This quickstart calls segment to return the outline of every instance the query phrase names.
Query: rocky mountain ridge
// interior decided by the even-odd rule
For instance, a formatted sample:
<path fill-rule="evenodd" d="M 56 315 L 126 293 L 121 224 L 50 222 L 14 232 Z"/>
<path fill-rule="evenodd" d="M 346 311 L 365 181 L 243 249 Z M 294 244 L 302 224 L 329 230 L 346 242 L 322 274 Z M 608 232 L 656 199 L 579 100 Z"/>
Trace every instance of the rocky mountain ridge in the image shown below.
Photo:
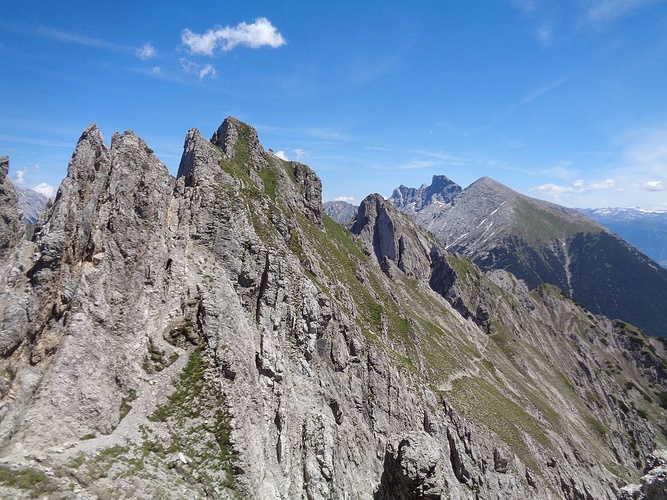
<path fill-rule="evenodd" d="M 39 495 L 52 497 L 273 498 L 614 498 L 627 483 L 639 482 L 646 459 L 667 441 L 667 424 L 661 405 L 667 396 L 665 346 L 624 323 L 593 315 L 548 285 L 532 291 L 504 270 L 485 274 L 467 258 L 449 253 L 442 244 L 377 194 L 364 199 L 350 233 L 323 214 L 320 180 L 308 166 L 282 160 L 262 148 L 254 128 L 228 117 L 208 141 L 195 129 L 188 131 L 177 179 L 171 176 L 142 140 L 131 132 L 115 134 L 108 149 L 97 126 L 86 128 L 77 145 L 66 177 L 30 241 L 25 240 L 5 168 L 0 183 L 4 256 L 0 270 L 0 496 L 22 498 Z"/>

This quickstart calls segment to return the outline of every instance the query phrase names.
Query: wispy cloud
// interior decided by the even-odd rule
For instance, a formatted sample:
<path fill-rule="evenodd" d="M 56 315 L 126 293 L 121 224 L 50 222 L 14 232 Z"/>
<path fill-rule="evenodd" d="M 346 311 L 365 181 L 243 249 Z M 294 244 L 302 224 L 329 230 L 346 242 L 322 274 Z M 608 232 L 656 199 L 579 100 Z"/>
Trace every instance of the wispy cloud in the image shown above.
<path fill-rule="evenodd" d="M 363 85 L 371 82 L 377 79 L 398 71 L 406 57 L 413 47 L 412 43 L 408 43 L 392 52 L 389 52 L 385 55 L 379 58 L 375 56 L 371 58 L 359 56 L 357 61 L 352 65 L 350 77 L 352 82 L 359 85 Z"/>
<path fill-rule="evenodd" d="M 594 191 L 614 189 L 618 187 L 616 180 L 612 179 L 606 179 L 593 181 L 587 180 L 578 180 L 566 185 L 560 185 L 553 183 L 544 184 L 537 187 L 536 189 L 545 195 L 559 201 L 565 196 L 574 193 L 583 193 L 589 191 Z"/>
<path fill-rule="evenodd" d="M 136 50 L 136 48 L 131 46 L 109 42 L 95 38 L 62 31 L 49 28 L 39 28 L 38 35 L 60 42 L 71 43 L 84 46 L 94 47 L 117 52 L 131 52 Z"/>
<path fill-rule="evenodd" d="M 572 161 L 560 161 L 548 167 L 540 169 L 536 173 L 540 175 L 544 175 L 563 180 L 568 180 L 573 178 L 577 176 L 578 172 L 570 168 L 572 165 Z"/>
<path fill-rule="evenodd" d="M 346 142 L 351 140 L 351 138 L 337 131 L 328 130 L 316 128 L 310 128 L 306 130 L 305 129 L 304 134 L 317 139 L 328 141 L 342 142 Z"/>
<path fill-rule="evenodd" d="M 201 81 L 204 77 L 208 76 L 212 78 L 215 78 L 216 74 L 216 69 L 210 64 L 206 64 L 204 67 L 199 70 L 199 78 Z"/>
<path fill-rule="evenodd" d="M 335 198 L 334 197 L 333 201 L 341 201 L 349 203 L 351 203 L 355 201 L 355 197 L 351 196 L 339 196 Z"/>
<path fill-rule="evenodd" d="M 425 156 L 425 157 L 439 160 L 440 164 L 444 165 L 455 166 L 462 166 L 470 163 L 470 160 L 457 156 L 446 153 L 436 151 L 420 150 L 416 150 L 414 153 Z"/>
<path fill-rule="evenodd" d="M 550 45 L 559 34 L 586 31 L 591 29 L 598 29 L 610 25 L 618 20 L 652 4 L 663 2 L 665 0 L 581 0 L 577 2 L 554 2 L 550 0 L 509 0 L 510 5 L 533 24 L 533 32 L 536 38 L 544 45 Z"/>
<path fill-rule="evenodd" d="M 659 177 L 663 178 L 667 181 L 667 127 L 656 127 L 638 130 L 626 136 L 620 141 L 623 147 L 622 152 L 620 156 L 618 168 L 619 172 L 633 172 L 636 174 L 644 174 L 647 176 Z"/>
<path fill-rule="evenodd" d="M 155 49 L 149 41 L 136 51 L 137 56 L 142 60 L 147 60 L 152 58 L 156 56 L 157 54 Z"/>
<path fill-rule="evenodd" d="M 289 159 L 283 150 L 281 150 L 274 153 L 277 157 L 285 161 L 289 161 Z"/>
<path fill-rule="evenodd" d="M 538 5 L 538 0 L 511 0 L 510 3 L 517 9 L 526 14 L 535 11 Z"/>
<path fill-rule="evenodd" d="M 644 128 L 625 135 L 617 140 L 615 157 L 597 170 L 597 179 L 582 179 L 569 163 L 555 164 L 552 168 L 542 169 L 539 173 L 558 178 L 558 174 L 562 174 L 562 182 L 546 183 L 534 188 L 540 194 L 558 203 L 567 203 L 571 206 L 641 206 L 646 209 L 657 209 L 663 205 L 667 188 L 667 127 L 658 126 Z M 572 178 L 580 179 L 573 182 L 565 182 Z"/>
<path fill-rule="evenodd" d="M 60 142 L 54 141 L 32 137 L 17 136 L 4 134 L 0 134 L 0 140 L 10 142 L 14 142 L 33 145 L 40 146 L 54 147 L 72 149 L 72 143 Z"/>
<path fill-rule="evenodd" d="M 41 165 L 36 164 L 31 166 L 26 166 L 23 168 L 15 171 L 13 176 L 13 180 L 17 185 L 21 186 L 25 186 L 27 178 L 31 178 L 30 171 L 39 170 Z"/>
<path fill-rule="evenodd" d="M 542 25 L 537 27 L 534 31 L 535 35 L 540 42 L 545 45 L 549 45 L 552 40 L 553 36 L 553 30 L 550 26 Z"/>
<path fill-rule="evenodd" d="M 370 169 L 371 168 L 378 170 L 403 170 L 426 169 L 431 168 L 442 165 L 442 163 L 438 161 L 418 159 L 416 159 L 394 164 L 370 165 Z"/>
<path fill-rule="evenodd" d="M 586 12 L 588 19 L 595 23 L 606 23 L 611 22 L 632 12 L 651 4 L 656 3 L 663 0 L 588 0 L 588 6 Z"/>
<path fill-rule="evenodd" d="M 182 31 L 181 38 L 183 45 L 193 54 L 213 56 L 216 50 L 229 51 L 238 46 L 246 46 L 251 48 L 270 47 L 275 48 L 285 45 L 286 41 L 268 19 L 262 17 L 249 24 L 243 22 L 234 27 L 229 26 L 223 27 L 218 26 L 201 34 L 197 34 L 187 28 Z"/>
<path fill-rule="evenodd" d="M 510 109 L 512 110 L 518 107 L 531 102 L 548 93 L 560 87 L 569 81 L 571 77 L 569 76 L 564 76 L 554 81 L 550 82 L 543 86 L 533 91 L 527 95 L 517 103 L 511 106 Z"/>
<path fill-rule="evenodd" d="M 297 160 L 300 161 L 307 159 L 309 156 L 307 152 L 301 149 L 297 148 L 296 148 L 293 150 L 296 155 Z"/>
<path fill-rule="evenodd" d="M 493 127 L 498 123 L 512 114 L 515 110 L 532 102 L 566 84 L 571 78 L 571 76 L 563 76 L 536 89 L 530 92 L 518 101 L 511 104 L 497 114 L 491 121 L 486 124 L 465 132 L 464 135 L 468 136 Z"/>
<path fill-rule="evenodd" d="M 179 61 L 184 73 L 189 74 L 197 75 L 200 81 L 207 76 L 215 79 L 216 73 L 215 68 L 210 64 L 203 65 L 189 60 L 185 58 L 181 58 Z"/>

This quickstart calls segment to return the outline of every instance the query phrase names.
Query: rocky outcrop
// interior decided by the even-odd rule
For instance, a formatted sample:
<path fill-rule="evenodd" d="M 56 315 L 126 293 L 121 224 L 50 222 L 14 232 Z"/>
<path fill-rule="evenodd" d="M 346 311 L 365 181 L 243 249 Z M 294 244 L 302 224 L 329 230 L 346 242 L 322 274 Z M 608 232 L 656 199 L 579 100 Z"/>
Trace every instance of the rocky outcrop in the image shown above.
<path fill-rule="evenodd" d="M 351 227 L 351 232 L 359 236 L 368 255 L 374 255 L 378 263 L 382 263 L 386 259 L 392 262 L 407 276 L 420 279 L 429 278 L 431 263 L 429 254 L 433 245 L 433 240 L 419 232 L 406 218 L 397 223 L 395 219 L 396 214 L 391 212 L 393 208 L 388 204 L 380 194 L 373 194 L 364 199 L 359 207 L 357 215 Z"/>
<path fill-rule="evenodd" d="M 662 500 L 667 498 L 667 454 L 663 451 L 652 453 L 647 459 L 644 470 L 644 474 L 641 479 L 641 484 L 629 484 L 620 489 L 617 496 L 618 500 Z"/>
<path fill-rule="evenodd" d="M 405 436 L 396 446 L 389 444 L 385 453 L 384 468 L 380 486 L 376 495 L 375 499 L 411 499 L 415 498 L 434 499 L 441 499 L 445 494 L 446 490 L 443 471 L 446 460 L 441 456 L 441 452 L 434 439 L 425 433 L 415 433 Z"/>
<path fill-rule="evenodd" d="M 21 496 L 18 486 L 2 477 L 33 478 L 34 491 L 52 491 L 56 495 L 186 498 L 482 498 L 611 498 L 655 445 L 655 427 L 665 423 L 657 401 L 665 386 L 657 371 L 637 364 L 661 363 L 660 349 L 649 359 L 630 355 L 628 331 L 604 318 L 594 317 L 552 288 L 531 291 L 509 273 L 484 274 L 468 260 L 448 253 L 430 236 L 375 194 L 363 201 L 352 234 L 322 215 L 320 180 L 307 166 L 279 159 L 259 146 L 255 130 L 229 117 L 209 142 L 195 128 L 187 133 L 177 180 L 172 178 L 143 141 L 130 132 L 114 135 L 107 149 L 96 126 L 88 127 L 80 138 L 55 201 L 42 218 L 32 242 L 23 242 L 16 257 L 0 266 L 0 320 L 3 330 L 0 370 L 0 497 Z"/>

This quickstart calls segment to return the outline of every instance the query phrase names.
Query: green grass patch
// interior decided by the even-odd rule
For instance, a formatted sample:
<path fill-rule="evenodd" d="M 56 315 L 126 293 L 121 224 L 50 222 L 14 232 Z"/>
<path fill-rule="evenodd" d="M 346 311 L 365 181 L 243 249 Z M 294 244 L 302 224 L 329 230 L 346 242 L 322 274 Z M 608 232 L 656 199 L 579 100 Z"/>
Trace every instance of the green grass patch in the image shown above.
<path fill-rule="evenodd" d="M 456 408 L 467 418 L 480 422 L 494 432 L 513 449 L 513 450 L 532 470 L 539 471 L 541 468 L 526 443 L 524 432 L 538 443 L 547 449 L 552 449 L 551 443 L 540 422 L 517 404 L 506 396 L 491 383 L 479 377 L 466 377 L 454 381 L 451 392 L 446 393 L 448 398 L 456 402 Z"/>
<path fill-rule="evenodd" d="M 172 441 L 166 450 L 154 443 L 146 441 L 144 446 L 149 446 L 149 451 L 159 454 L 181 451 L 193 460 L 191 466 L 192 470 L 221 470 L 225 472 L 223 487 L 233 489 L 235 480 L 233 470 L 237 455 L 231 439 L 231 420 L 227 410 L 225 396 L 219 387 L 216 370 L 199 346 L 192 352 L 184 369 L 174 385 L 175 390 L 166 404 L 156 409 L 148 418 L 153 422 L 165 422 L 170 430 Z M 201 476 L 200 479 L 206 482 L 216 483 L 215 479 Z"/>
<path fill-rule="evenodd" d="M 122 399 L 120 409 L 120 416 L 119 420 L 122 420 L 129 413 L 132 408 L 131 402 L 137 399 L 137 395 L 135 389 L 130 389 L 127 396 Z"/>
<path fill-rule="evenodd" d="M 44 472 L 28 468 L 23 469 L 13 470 L 4 466 L 0 466 L 0 483 L 7 487 L 25 490 L 29 490 L 29 494 L 31 498 L 38 498 L 46 494 L 58 491 L 57 487 Z"/>

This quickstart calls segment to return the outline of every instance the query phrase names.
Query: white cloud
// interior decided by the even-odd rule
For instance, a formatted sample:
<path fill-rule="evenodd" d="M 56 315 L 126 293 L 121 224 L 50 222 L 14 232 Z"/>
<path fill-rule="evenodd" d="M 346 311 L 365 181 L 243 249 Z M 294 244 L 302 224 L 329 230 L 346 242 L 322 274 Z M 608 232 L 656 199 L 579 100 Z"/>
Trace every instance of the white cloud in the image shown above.
<path fill-rule="evenodd" d="M 27 171 L 27 167 L 26 169 L 17 170 L 16 173 L 16 184 L 21 185 L 25 184 L 25 175 Z"/>
<path fill-rule="evenodd" d="M 160 75 L 162 70 L 160 66 L 156 66 L 152 68 L 152 73 L 155 75 Z"/>
<path fill-rule="evenodd" d="M 258 48 L 265 46 L 276 48 L 286 43 L 283 37 L 267 18 L 258 18 L 251 25 L 243 22 L 234 27 L 227 26 L 223 27 L 217 26 L 213 29 L 207 31 L 203 34 L 196 34 L 187 28 L 182 31 L 181 40 L 191 54 L 199 54 L 213 56 L 216 49 L 224 51 L 232 50 L 237 46 L 242 45 L 252 48 Z"/>
<path fill-rule="evenodd" d="M 209 76 L 213 79 L 216 75 L 216 71 L 214 67 L 210 64 L 206 64 L 199 72 L 199 78 L 201 81 L 204 77 Z"/>
<path fill-rule="evenodd" d="M 577 193 L 583 193 L 589 191 L 593 191 L 613 189 L 617 187 L 616 181 L 612 179 L 606 179 L 598 181 L 591 181 L 577 180 L 568 185 L 560 185 L 552 183 L 544 184 L 537 187 L 538 190 L 544 194 L 557 200 L 566 195 Z"/>
<path fill-rule="evenodd" d="M 583 189 L 583 191 L 596 190 L 612 189 L 616 187 L 616 181 L 612 179 L 604 179 L 606 180 L 592 182 L 588 182 L 578 181 L 574 184 L 580 183 L 577 185 Z"/>
<path fill-rule="evenodd" d="M 341 201 L 349 203 L 351 203 L 355 201 L 355 197 L 340 196 L 333 199 L 335 200 L 332 201 Z"/>
<path fill-rule="evenodd" d="M 277 157 L 285 161 L 289 161 L 288 157 L 287 156 L 284 152 L 285 151 L 281 150 L 274 153 Z"/>
<path fill-rule="evenodd" d="M 54 198 L 55 194 L 56 191 L 54 187 L 46 183 L 42 183 L 37 186 L 32 188 L 35 191 L 41 194 L 50 199 Z"/>
<path fill-rule="evenodd" d="M 156 56 L 156 52 L 150 41 L 136 51 L 138 57 L 143 60 L 147 60 Z"/>
<path fill-rule="evenodd" d="M 646 191 L 660 191 L 667 190 L 667 185 L 662 181 L 649 181 L 639 185 L 640 189 L 642 189 Z"/>

